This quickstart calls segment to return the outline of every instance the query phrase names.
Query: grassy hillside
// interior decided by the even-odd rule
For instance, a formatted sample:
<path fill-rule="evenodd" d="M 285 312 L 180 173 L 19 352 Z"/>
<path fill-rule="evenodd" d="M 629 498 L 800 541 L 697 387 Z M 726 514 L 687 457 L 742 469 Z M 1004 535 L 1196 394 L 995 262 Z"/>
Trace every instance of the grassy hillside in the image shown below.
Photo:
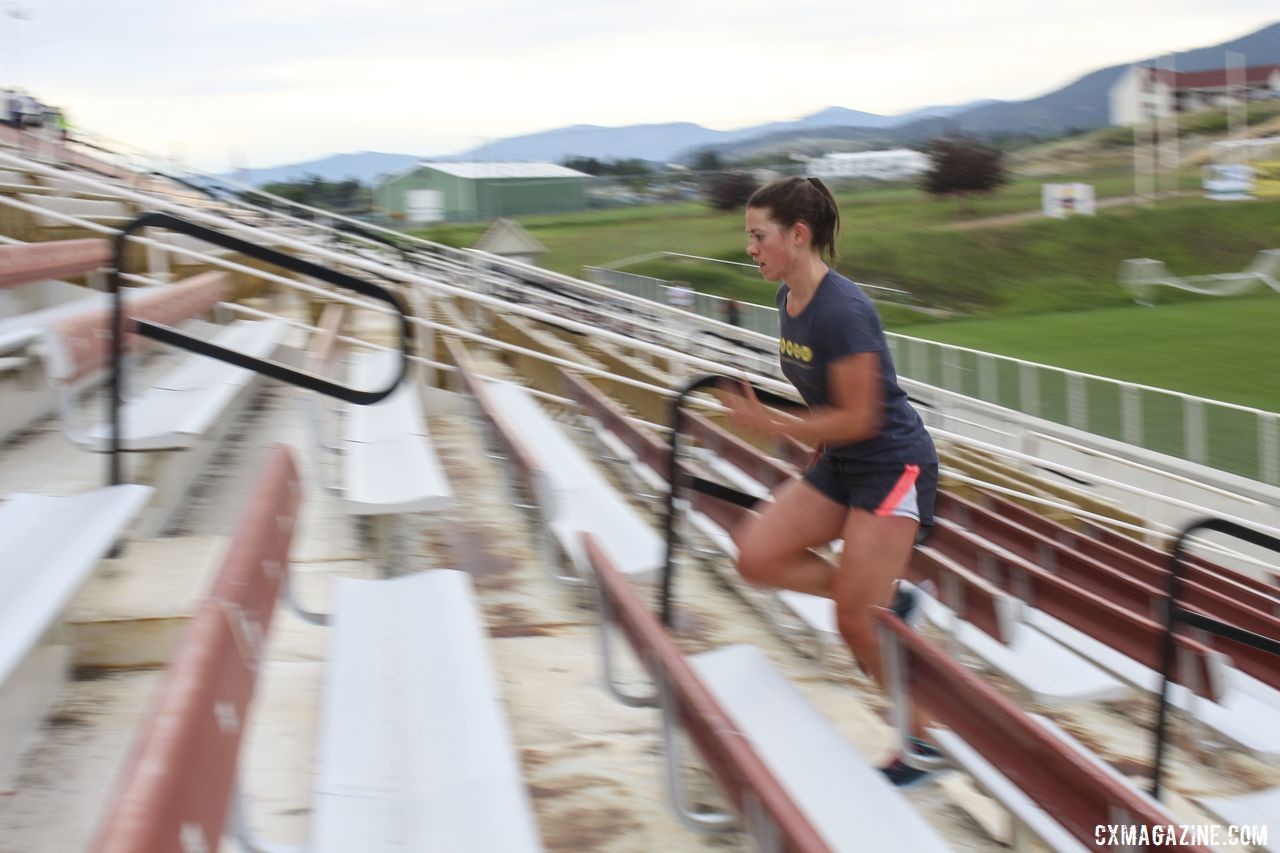
<path fill-rule="evenodd" d="M 1280 411 L 1280 385 L 1273 373 L 1280 360 L 1280 294 L 1228 300 L 1160 292 L 1156 309 L 1136 307 L 1115 281 L 1119 265 L 1125 258 L 1148 257 L 1163 260 L 1175 276 L 1242 270 L 1260 249 L 1280 248 L 1280 199 L 1221 204 L 1190 194 L 1141 209 L 1128 202 L 1099 210 L 1098 216 L 1058 221 L 1038 218 L 995 224 L 973 221 L 1039 210 L 1041 179 L 1022 179 L 966 209 L 906 186 L 840 194 L 844 226 L 839 242 L 839 268 L 856 280 L 907 289 L 923 304 L 956 312 L 957 319 L 921 324 L 921 314 L 882 304 L 886 326 L 899 332 L 1273 411 Z M 577 276 L 585 265 L 597 265 L 660 250 L 738 261 L 745 260 L 742 213 L 717 213 L 695 202 L 674 205 L 523 219 L 523 224 L 549 248 L 544 265 Z M 625 266 L 629 271 L 691 282 L 699 290 L 771 305 L 775 288 L 748 269 L 699 261 L 663 260 Z M 1131 174 L 1122 171 L 1056 176 L 1093 183 L 1100 199 L 1123 197 L 1131 191 Z M 430 228 L 423 236 L 457 245 L 471 245 L 485 225 Z M 1183 186 L 1195 186 L 1194 172 L 1183 175 Z M 955 230 L 968 222 L 980 227 Z"/>
<path fill-rule="evenodd" d="M 1259 249 L 1280 247 L 1280 200 L 1223 204 L 1192 196 L 1164 200 L 1152 210 L 1127 205 L 1101 209 L 1096 217 L 1058 221 L 1041 219 L 1002 226 L 959 231 L 950 226 L 993 216 L 1038 211 L 1041 180 L 1021 180 L 963 210 L 954 201 L 931 199 L 915 188 L 899 187 L 840 195 L 844 221 L 839 244 L 839 269 L 857 280 L 909 290 L 925 304 L 970 315 L 997 316 L 1124 305 L 1128 297 L 1114 284 L 1120 261 L 1134 256 L 1163 259 L 1175 274 L 1186 275 L 1242 269 Z M 523 219 L 524 226 L 550 249 L 542 263 L 555 270 L 579 276 L 584 265 L 597 265 L 660 250 L 738 261 L 745 260 L 741 213 L 717 213 L 695 202 L 681 204 Z M 628 271 L 691 281 L 700 290 L 768 304 L 774 289 L 741 269 L 703 262 L 661 261 L 627 267 Z M 418 234 L 453 245 L 471 245 L 484 230 L 484 224 L 426 229 Z M 1125 196 L 1131 189 L 1129 174 L 1104 172 L 1089 178 L 1101 199 Z"/>

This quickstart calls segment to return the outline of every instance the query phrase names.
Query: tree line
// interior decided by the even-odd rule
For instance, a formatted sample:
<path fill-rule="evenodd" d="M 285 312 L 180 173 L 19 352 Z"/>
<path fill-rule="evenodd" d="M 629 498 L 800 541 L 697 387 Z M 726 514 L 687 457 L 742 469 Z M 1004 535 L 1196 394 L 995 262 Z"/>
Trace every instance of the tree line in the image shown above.
<path fill-rule="evenodd" d="M 919 186 L 930 195 L 937 197 L 952 197 L 962 201 L 977 195 L 989 194 L 1007 182 L 1003 151 L 967 136 L 951 136 L 933 140 L 924 149 L 930 160 L 930 167 L 919 179 Z M 725 211 L 742 208 L 761 184 L 751 173 L 742 169 L 717 172 L 703 183 L 703 197 L 712 208 Z"/>
<path fill-rule="evenodd" d="M 950 136 L 932 141 L 925 148 L 932 165 L 920 178 L 920 185 L 929 195 L 963 199 L 992 192 L 1007 182 L 1003 150 L 964 136 Z M 260 190 L 299 204 L 343 214 L 357 214 L 369 212 L 373 207 L 372 189 L 356 179 L 329 181 L 314 174 L 297 181 L 267 183 Z M 743 207 L 760 184 L 749 171 L 727 168 L 714 150 L 704 150 L 695 155 L 692 164 L 694 171 L 702 175 L 702 196 L 714 209 L 729 210 Z M 641 178 L 657 173 L 652 164 L 640 159 L 601 160 L 594 157 L 568 157 L 561 164 L 589 175 Z"/>
<path fill-rule="evenodd" d="M 262 191 L 299 204 L 343 214 L 365 213 L 372 209 L 372 189 L 356 179 L 337 181 L 327 181 L 316 175 L 310 175 L 301 180 L 289 182 L 272 182 L 259 187 Z"/>

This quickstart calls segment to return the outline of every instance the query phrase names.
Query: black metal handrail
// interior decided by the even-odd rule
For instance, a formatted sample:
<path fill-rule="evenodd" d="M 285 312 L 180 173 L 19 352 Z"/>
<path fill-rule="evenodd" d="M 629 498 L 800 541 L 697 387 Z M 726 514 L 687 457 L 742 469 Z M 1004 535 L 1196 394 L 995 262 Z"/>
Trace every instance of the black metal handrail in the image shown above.
<path fill-rule="evenodd" d="M 1161 788 L 1168 711 L 1170 674 L 1174 663 L 1175 649 L 1174 635 L 1178 624 L 1184 624 L 1275 655 L 1280 656 L 1280 638 L 1267 637 L 1210 617 L 1180 607 L 1178 603 L 1181 592 L 1181 572 L 1187 540 L 1197 530 L 1211 530 L 1228 535 L 1260 547 L 1280 553 L 1280 539 L 1231 521 L 1215 518 L 1205 518 L 1194 522 L 1179 534 L 1172 550 L 1167 588 L 1168 597 L 1165 618 L 1165 631 L 1162 647 L 1162 679 L 1156 726 L 1155 753 L 1151 794 L 1158 799 Z"/>
<path fill-rule="evenodd" d="M 753 506 L 758 499 L 741 491 L 683 473 L 678 465 L 681 432 L 684 424 L 683 404 L 690 394 L 723 382 L 730 385 L 750 384 L 743 379 L 717 374 L 709 374 L 694 379 L 679 392 L 671 403 L 671 468 L 664 527 L 666 550 L 660 593 L 660 611 L 663 624 L 672 627 L 672 595 L 674 579 L 674 552 L 677 545 L 674 518 L 677 491 L 683 485 L 716 498 L 747 507 Z M 779 408 L 803 408 L 803 404 L 795 400 L 752 385 L 755 394 L 762 403 Z"/>
<path fill-rule="evenodd" d="M 124 309 L 121 289 L 126 241 L 130 235 L 144 227 L 159 227 L 185 234 L 271 264 L 390 304 L 399 316 L 399 364 L 394 378 L 385 388 L 369 391 L 352 388 L 278 362 L 247 355 L 195 337 L 166 325 L 138 319 L 131 332 L 172 346 L 238 366 L 281 381 L 354 404 L 369 405 L 384 399 L 394 392 L 407 373 L 412 340 L 412 329 L 404 303 L 398 294 L 383 287 L 297 257 L 214 230 L 166 213 L 142 213 L 115 236 L 113 264 L 108 277 L 108 288 L 112 298 L 111 385 L 108 402 L 110 430 L 110 484 L 120 484 L 120 409 L 122 402 Z"/>

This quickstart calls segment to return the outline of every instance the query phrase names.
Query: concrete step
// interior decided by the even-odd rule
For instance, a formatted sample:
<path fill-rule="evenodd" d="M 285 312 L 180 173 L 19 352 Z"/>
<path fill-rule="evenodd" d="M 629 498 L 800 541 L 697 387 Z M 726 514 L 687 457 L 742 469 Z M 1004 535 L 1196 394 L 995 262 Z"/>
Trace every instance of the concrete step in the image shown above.
<path fill-rule="evenodd" d="M 228 539 L 223 536 L 191 536 L 132 541 L 118 558 L 106 560 L 70 605 L 65 621 L 73 652 L 73 666 L 87 668 L 120 669 L 164 666 L 190 615 L 193 604 L 204 595 L 226 550 Z"/>

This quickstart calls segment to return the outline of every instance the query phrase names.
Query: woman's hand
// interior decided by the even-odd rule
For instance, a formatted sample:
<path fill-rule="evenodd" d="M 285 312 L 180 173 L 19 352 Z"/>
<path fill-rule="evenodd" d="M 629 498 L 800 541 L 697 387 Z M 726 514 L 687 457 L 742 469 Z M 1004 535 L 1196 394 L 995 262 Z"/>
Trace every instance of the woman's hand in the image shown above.
<path fill-rule="evenodd" d="M 738 379 L 739 394 L 724 388 L 717 389 L 717 395 L 721 402 L 729 411 L 729 419 L 735 425 L 764 437 L 771 438 L 779 434 L 778 425 L 767 410 L 759 401 L 750 383 L 744 379 Z"/>

